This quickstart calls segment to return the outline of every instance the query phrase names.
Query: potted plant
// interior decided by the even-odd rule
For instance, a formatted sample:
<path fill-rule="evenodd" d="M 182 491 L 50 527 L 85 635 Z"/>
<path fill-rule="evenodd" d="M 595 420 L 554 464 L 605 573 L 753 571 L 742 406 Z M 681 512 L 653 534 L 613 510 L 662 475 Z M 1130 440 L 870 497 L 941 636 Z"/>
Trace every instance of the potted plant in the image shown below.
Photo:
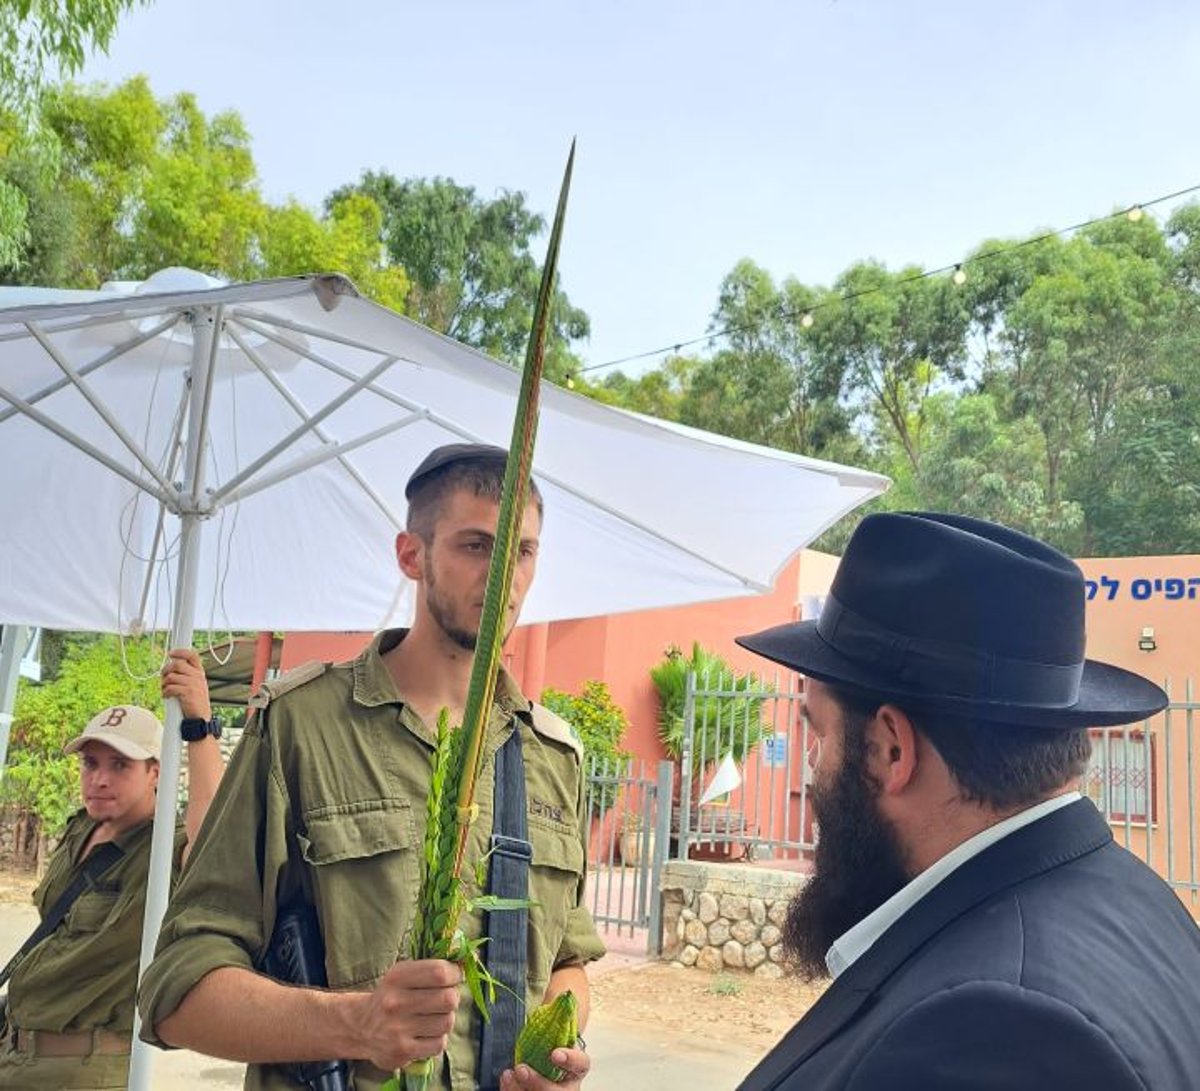
<path fill-rule="evenodd" d="M 739 766 L 768 732 L 761 715 L 763 701 L 771 693 L 771 687 L 753 673 L 739 673 L 722 657 L 694 643 L 690 657 L 673 645 L 666 650 L 663 660 L 649 672 L 659 697 L 659 736 L 668 755 L 677 762 L 682 756 L 685 732 L 686 689 L 688 676 L 695 675 L 694 724 L 692 746 L 694 760 L 708 766 L 731 756 Z"/>
<path fill-rule="evenodd" d="M 655 843 L 655 832 L 652 826 L 645 826 L 643 813 L 636 810 L 627 810 L 622 819 L 622 831 L 620 839 L 620 852 L 623 865 L 633 867 L 641 865 L 643 861 L 653 858 Z"/>

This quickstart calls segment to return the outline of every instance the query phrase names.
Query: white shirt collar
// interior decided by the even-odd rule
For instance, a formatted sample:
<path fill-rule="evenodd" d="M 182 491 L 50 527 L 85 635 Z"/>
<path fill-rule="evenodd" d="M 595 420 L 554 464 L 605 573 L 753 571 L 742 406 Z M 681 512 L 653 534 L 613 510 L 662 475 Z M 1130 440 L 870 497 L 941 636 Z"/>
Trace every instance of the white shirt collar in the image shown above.
<path fill-rule="evenodd" d="M 973 857 L 1011 833 L 1079 800 L 1082 796 L 1076 791 L 1071 791 L 1036 804 L 1001 821 L 963 842 L 918 875 L 870 914 L 836 939 L 825 955 L 827 968 L 835 979 L 865 953 L 895 922 L 950 874 Z"/>

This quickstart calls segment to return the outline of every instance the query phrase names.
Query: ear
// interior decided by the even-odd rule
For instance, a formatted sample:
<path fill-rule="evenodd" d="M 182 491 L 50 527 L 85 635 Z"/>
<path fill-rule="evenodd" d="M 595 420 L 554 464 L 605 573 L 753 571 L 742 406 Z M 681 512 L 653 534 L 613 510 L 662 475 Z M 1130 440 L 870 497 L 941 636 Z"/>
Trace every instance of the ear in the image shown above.
<path fill-rule="evenodd" d="M 898 795 L 912 784 L 918 768 L 918 741 L 917 732 L 907 714 L 902 709 L 886 703 L 878 709 L 867 730 L 868 748 L 867 767 L 872 777 L 880 786 L 884 795 Z"/>
<path fill-rule="evenodd" d="M 395 541 L 395 549 L 398 565 L 404 575 L 413 580 L 418 581 L 423 578 L 424 541 L 417 535 L 408 531 L 400 531 L 397 535 Z"/>

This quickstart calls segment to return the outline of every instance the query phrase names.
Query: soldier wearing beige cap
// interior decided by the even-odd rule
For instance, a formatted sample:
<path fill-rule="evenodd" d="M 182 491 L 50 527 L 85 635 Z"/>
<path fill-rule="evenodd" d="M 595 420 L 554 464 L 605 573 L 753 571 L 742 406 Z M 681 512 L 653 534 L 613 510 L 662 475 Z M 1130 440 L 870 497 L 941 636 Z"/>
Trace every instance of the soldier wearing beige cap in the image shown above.
<path fill-rule="evenodd" d="M 18 962 L 12 973 L 0 1055 L 0 1088 L 125 1088 L 127 1081 L 139 954 L 163 728 L 157 717 L 145 708 L 121 704 L 102 709 L 65 748 L 67 754 L 79 753 L 82 808 L 69 820 L 34 898 L 44 922 L 52 924 L 56 904 L 82 875 L 88 878 L 63 919 Z M 175 872 L 180 868 L 216 790 L 223 766 L 202 664 L 192 648 L 173 652 L 162 673 L 162 694 L 180 700 L 188 758 L 189 806 L 176 834 Z"/>

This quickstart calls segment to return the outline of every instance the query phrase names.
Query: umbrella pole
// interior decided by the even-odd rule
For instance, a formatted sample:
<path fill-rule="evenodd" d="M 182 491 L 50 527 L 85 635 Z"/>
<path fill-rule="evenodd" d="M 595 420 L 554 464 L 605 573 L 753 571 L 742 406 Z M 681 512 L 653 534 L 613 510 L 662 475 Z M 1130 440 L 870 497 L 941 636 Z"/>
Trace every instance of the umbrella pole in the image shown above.
<path fill-rule="evenodd" d="M 23 626 L 5 625 L 0 640 L 0 778 L 5 768 L 12 720 L 19 679 L 21 657 L 31 630 Z"/>
<path fill-rule="evenodd" d="M 184 470 L 184 483 L 179 495 L 181 501 L 179 559 L 176 594 L 172 619 L 171 648 L 191 646 L 197 595 L 197 564 L 201 531 L 198 501 L 203 489 L 204 463 L 207 437 L 200 434 L 205 422 L 215 344 L 215 317 L 210 308 L 193 315 L 193 359 L 190 377 L 189 427 Z M 140 981 L 152 957 L 169 898 L 177 814 L 182 745 L 180 726 L 182 714 L 178 699 L 166 699 L 158 793 L 155 812 L 138 977 Z M 152 1047 L 140 1040 L 141 1017 L 136 1011 L 127 1091 L 150 1091 L 153 1056 Z"/>

